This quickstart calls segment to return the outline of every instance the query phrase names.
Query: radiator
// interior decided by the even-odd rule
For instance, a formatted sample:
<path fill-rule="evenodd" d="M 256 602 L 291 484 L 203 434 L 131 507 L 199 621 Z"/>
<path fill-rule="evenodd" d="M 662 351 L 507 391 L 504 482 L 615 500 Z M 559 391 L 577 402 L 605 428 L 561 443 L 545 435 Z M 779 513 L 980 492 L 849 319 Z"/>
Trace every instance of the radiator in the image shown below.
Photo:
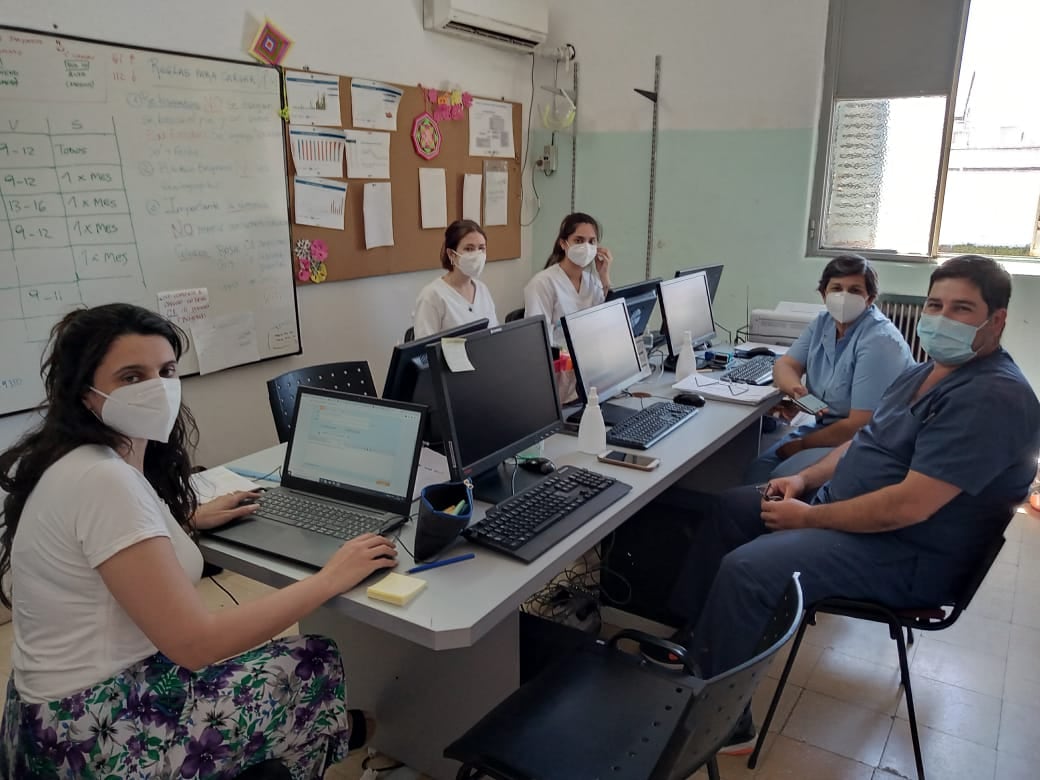
<path fill-rule="evenodd" d="M 877 300 L 877 306 L 893 323 L 904 337 L 909 345 L 915 361 L 922 362 L 926 360 L 926 355 L 920 345 L 916 331 L 918 320 L 923 310 L 925 298 L 920 296 L 897 295 L 881 294 Z"/>

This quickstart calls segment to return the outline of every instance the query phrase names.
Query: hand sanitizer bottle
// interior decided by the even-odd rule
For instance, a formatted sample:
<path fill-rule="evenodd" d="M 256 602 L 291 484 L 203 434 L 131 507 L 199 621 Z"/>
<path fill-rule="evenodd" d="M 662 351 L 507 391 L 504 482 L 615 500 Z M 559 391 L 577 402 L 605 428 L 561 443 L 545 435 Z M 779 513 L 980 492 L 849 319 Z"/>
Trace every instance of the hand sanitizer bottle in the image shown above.
<path fill-rule="evenodd" d="M 676 381 L 681 381 L 696 372 L 696 359 L 692 342 L 692 336 L 690 331 L 685 331 L 683 337 L 682 345 L 678 354 L 675 372 Z"/>
<path fill-rule="evenodd" d="M 578 434 L 578 449 L 585 454 L 596 455 L 606 450 L 606 429 L 599 403 L 596 387 L 590 387 L 588 394 L 587 403 L 581 417 Z"/>

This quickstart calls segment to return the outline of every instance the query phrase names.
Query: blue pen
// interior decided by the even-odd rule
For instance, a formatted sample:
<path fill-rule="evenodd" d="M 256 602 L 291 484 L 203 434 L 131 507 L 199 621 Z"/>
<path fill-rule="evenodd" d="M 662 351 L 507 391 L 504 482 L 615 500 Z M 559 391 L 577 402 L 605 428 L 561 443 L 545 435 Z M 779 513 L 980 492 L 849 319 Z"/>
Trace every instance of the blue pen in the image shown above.
<path fill-rule="evenodd" d="M 412 574 L 460 562 L 471 559 L 475 557 L 474 552 L 465 554 L 429 563 L 417 565 L 407 570 L 406 574 Z"/>

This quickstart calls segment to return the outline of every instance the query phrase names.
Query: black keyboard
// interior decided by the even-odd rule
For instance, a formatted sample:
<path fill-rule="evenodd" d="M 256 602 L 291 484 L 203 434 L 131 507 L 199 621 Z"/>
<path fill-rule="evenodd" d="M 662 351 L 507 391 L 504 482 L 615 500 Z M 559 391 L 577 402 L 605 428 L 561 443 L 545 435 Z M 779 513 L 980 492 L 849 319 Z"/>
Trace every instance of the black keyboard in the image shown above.
<path fill-rule="evenodd" d="M 308 497 L 300 494 L 281 490 L 266 493 L 259 498 L 260 508 L 255 515 L 344 540 L 352 539 L 364 533 L 378 533 L 393 525 L 393 519 L 384 514 L 368 513 L 354 510 L 349 507 Z"/>
<path fill-rule="evenodd" d="M 531 487 L 489 509 L 484 518 L 466 529 L 464 535 L 472 542 L 504 553 L 529 563 L 613 504 L 631 490 L 630 485 L 588 470 L 569 465 L 563 467 Z"/>
<path fill-rule="evenodd" d="M 693 407 L 662 401 L 653 404 L 643 409 L 635 415 L 608 429 L 606 440 L 609 445 L 638 449 L 646 449 L 670 433 L 692 417 L 698 410 Z"/>
<path fill-rule="evenodd" d="M 772 382 L 773 366 L 775 358 L 767 355 L 757 355 L 742 362 L 724 373 L 720 377 L 720 381 L 758 385 L 767 385 Z"/>

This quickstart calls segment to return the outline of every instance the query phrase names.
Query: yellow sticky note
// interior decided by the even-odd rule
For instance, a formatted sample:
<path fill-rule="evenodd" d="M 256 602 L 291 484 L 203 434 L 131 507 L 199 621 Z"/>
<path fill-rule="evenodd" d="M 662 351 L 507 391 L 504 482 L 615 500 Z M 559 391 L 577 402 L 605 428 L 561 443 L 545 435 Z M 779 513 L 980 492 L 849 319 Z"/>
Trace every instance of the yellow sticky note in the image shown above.
<path fill-rule="evenodd" d="M 425 580 L 392 572 L 378 582 L 368 587 L 367 592 L 368 597 L 376 600 L 380 600 L 400 606 L 406 605 L 420 593 L 428 584 Z"/>

